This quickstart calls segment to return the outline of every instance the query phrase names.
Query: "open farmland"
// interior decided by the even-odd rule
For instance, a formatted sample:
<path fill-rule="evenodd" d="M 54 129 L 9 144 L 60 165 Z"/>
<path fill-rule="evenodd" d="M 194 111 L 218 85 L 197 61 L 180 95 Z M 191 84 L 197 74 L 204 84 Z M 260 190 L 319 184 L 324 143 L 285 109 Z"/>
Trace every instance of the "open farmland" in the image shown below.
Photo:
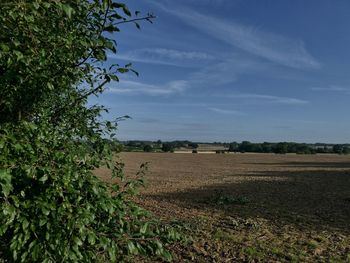
<path fill-rule="evenodd" d="M 136 173 L 140 164 L 148 161 L 150 170 L 146 177 L 147 187 L 143 189 L 137 202 L 165 220 L 175 219 L 188 227 L 186 232 L 193 237 L 193 244 L 173 247 L 177 261 L 212 262 L 350 262 L 350 157 L 335 155 L 311 155 L 237 154 L 187 154 L 143 153 L 124 153 L 119 155 L 126 164 L 126 173 L 128 177 Z M 97 173 L 104 178 L 109 177 L 102 168 Z"/>

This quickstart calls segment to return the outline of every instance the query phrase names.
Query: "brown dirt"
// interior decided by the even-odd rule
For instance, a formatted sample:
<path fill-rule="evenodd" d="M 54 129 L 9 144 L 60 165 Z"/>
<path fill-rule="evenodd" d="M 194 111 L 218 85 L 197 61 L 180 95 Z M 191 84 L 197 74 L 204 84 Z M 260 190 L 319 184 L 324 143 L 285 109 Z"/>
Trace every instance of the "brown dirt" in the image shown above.
<path fill-rule="evenodd" d="M 149 172 L 146 177 L 147 187 L 143 189 L 137 202 L 165 220 L 174 218 L 190 225 L 190 233 L 194 238 L 193 246 L 173 247 L 177 261 L 212 262 L 350 262 L 350 157 L 335 155 L 285 155 L 263 154 L 195 154 L 139 153 L 123 153 L 119 156 L 125 163 L 127 177 L 136 173 L 141 163 L 149 162 Z M 106 178 L 106 172 L 100 169 L 99 175 Z"/>

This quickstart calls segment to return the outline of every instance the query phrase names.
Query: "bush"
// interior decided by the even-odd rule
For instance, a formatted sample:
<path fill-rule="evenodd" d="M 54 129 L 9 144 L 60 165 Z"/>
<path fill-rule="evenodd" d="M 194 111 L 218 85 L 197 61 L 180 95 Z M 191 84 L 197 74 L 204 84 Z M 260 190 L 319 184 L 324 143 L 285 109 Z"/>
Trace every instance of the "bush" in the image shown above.
<path fill-rule="evenodd" d="M 163 143 L 162 146 L 162 151 L 165 152 L 173 152 L 174 150 L 174 148 L 172 144 L 170 143 Z"/>
<path fill-rule="evenodd" d="M 131 13 L 125 5 L 107 0 L 99 1 L 82 0 L 42 1 L 3 0 L 1 4 L 0 21 L 0 84 L 0 261 L 11 262 L 118 262 L 130 259 L 133 255 L 160 256 L 167 260 L 172 257 L 162 246 L 170 241 L 179 239 L 173 230 L 151 219 L 148 213 L 133 203 L 130 198 L 142 184 L 143 166 L 135 180 L 124 181 L 122 169 L 124 164 L 113 161 L 113 149 L 118 150 L 112 142 L 119 118 L 114 121 L 100 121 L 101 113 L 108 111 L 102 106 L 89 106 L 87 102 L 90 95 L 100 95 L 107 83 L 118 78 L 117 74 L 133 71 L 130 65 L 101 68 L 107 57 L 107 51 L 116 53 L 116 42 L 106 37 L 108 33 L 119 32 L 118 24 L 130 22 Z M 95 169 L 102 166 L 110 168 L 112 177 L 120 183 L 110 184 L 102 181 L 94 175 Z M 148 15 L 142 19 L 149 20 L 154 16 Z"/>
<path fill-rule="evenodd" d="M 122 187 L 118 184 L 107 184 L 96 177 L 93 173 L 93 169 L 101 160 L 102 154 L 108 154 L 102 139 L 94 142 L 95 151 L 88 154 L 84 143 L 74 141 L 68 136 L 59 136 L 61 132 L 43 124 L 37 125 L 24 122 L 14 127 L 9 126 L 1 129 L 0 148 L 2 153 L 0 163 L 1 202 L 0 207 L 0 244 L 1 258 L 23 262 L 65 262 L 82 261 L 86 262 L 103 261 L 119 261 L 124 259 L 126 255 L 140 254 L 149 255 L 156 254 L 171 257 L 161 244 L 162 236 L 166 237 L 167 233 L 161 234 L 161 230 L 156 222 L 151 220 L 147 212 L 129 201 L 137 186 L 142 184 L 142 178 L 128 182 Z M 122 173 L 121 166 L 116 165 L 112 170 L 114 177 L 120 177 Z M 111 161 L 105 164 L 112 165 Z"/>
<path fill-rule="evenodd" d="M 153 151 L 153 147 L 150 145 L 146 145 L 143 147 L 143 151 L 146 152 L 152 152 Z"/>

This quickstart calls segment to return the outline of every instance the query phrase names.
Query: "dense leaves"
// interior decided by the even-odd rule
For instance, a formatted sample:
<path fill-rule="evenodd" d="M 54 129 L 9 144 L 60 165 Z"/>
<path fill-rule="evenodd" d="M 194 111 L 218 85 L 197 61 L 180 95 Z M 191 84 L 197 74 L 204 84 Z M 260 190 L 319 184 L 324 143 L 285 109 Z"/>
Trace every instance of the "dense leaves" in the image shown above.
<path fill-rule="evenodd" d="M 162 256 L 170 260 L 170 255 L 163 247 L 163 243 L 180 238 L 173 230 L 150 219 L 149 214 L 130 201 L 136 187 L 142 184 L 141 178 L 125 182 L 122 172 L 122 164 L 113 162 L 112 148 L 119 148 L 105 139 L 114 137 L 118 119 L 113 122 L 100 122 L 100 112 L 107 111 L 102 105 L 87 106 L 88 97 L 103 92 L 105 85 L 112 80 L 118 80 L 117 74 L 133 71 L 128 64 L 124 67 L 115 64 L 105 69 L 103 62 L 107 59 L 107 52 L 116 52 L 116 42 L 106 36 L 118 31 L 121 23 L 135 23 L 140 20 L 151 20 L 154 16 L 133 17 L 126 5 L 108 0 L 42 1 L 5 0 L 0 3 L 0 201 L 0 260 L 22 262 L 84 262 L 129 260 L 132 255 Z M 118 183 L 110 184 L 103 182 L 94 175 L 94 169 L 101 166 L 107 166 Z"/>

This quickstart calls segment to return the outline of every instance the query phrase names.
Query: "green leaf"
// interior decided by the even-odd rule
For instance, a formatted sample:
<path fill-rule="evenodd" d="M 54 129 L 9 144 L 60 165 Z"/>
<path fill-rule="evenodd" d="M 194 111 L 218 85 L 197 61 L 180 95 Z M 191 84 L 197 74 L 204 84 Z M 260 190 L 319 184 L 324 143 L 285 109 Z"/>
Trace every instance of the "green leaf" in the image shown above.
<path fill-rule="evenodd" d="M 78 246 L 82 246 L 83 243 L 79 237 L 74 237 L 73 242 Z"/>
<path fill-rule="evenodd" d="M 148 227 L 149 223 L 147 221 L 140 229 L 140 233 L 144 235 L 145 234 L 146 234 Z"/>
<path fill-rule="evenodd" d="M 42 213 L 46 216 L 48 216 L 50 214 L 50 210 L 44 207 L 41 207 Z"/>
<path fill-rule="evenodd" d="M 11 171 L 8 169 L 1 169 L 0 172 L 0 184 L 2 189 L 2 193 L 3 193 L 5 197 L 8 197 L 10 193 L 13 189 L 13 187 L 11 181 L 12 177 L 11 175 Z"/>
<path fill-rule="evenodd" d="M 127 247 L 128 245 L 128 249 L 130 253 L 135 255 L 138 254 L 138 250 L 132 241 L 129 241 Z"/>
<path fill-rule="evenodd" d="M 123 7 L 122 5 L 122 9 L 124 13 L 128 16 L 131 16 L 131 13 L 125 4 Z"/>
<path fill-rule="evenodd" d="M 16 56 L 16 60 L 19 61 L 23 59 L 24 57 L 23 53 L 17 50 L 15 50 L 14 53 Z"/>
<path fill-rule="evenodd" d="M 54 90 L 54 88 L 53 83 L 52 85 L 49 81 L 47 84 L 47 86 L 49 89 L 50 90 Z"/>
<path fill-rule="evenodd" d="M 40 7 L 40 5 L 36 2 L 34 2 L 33 5 L 35 9 L 39 9 Z"/>
<path fill-rule="evenodd" d="M 24 230 L 26 230 L 28 228 L 29 224 L 28 220 L 25 218 L 24 217 L 22 224 L 23 231 Z"/>
<path fill-rule="evenodd" d="M 48 180 L 48 175 L 46 174 L 40 178 L 39 181 L 44 183 L 45 182 Z"/>
<path fill-rule="evenodd" d="M 88 240 L 89 244 L 94 245 L 96 242 L 96 237 L 93 233 L 89 233 L 88 236 Z"/>
<path fill-rule="evenodd" d="M 64 4 L 62 6 L 63 11 L 65 12 L 68 17 L 69 18 L 73 17 L 72 16 L 72 12 L 73 14 L 74 10 L 70 5 Z"/>

